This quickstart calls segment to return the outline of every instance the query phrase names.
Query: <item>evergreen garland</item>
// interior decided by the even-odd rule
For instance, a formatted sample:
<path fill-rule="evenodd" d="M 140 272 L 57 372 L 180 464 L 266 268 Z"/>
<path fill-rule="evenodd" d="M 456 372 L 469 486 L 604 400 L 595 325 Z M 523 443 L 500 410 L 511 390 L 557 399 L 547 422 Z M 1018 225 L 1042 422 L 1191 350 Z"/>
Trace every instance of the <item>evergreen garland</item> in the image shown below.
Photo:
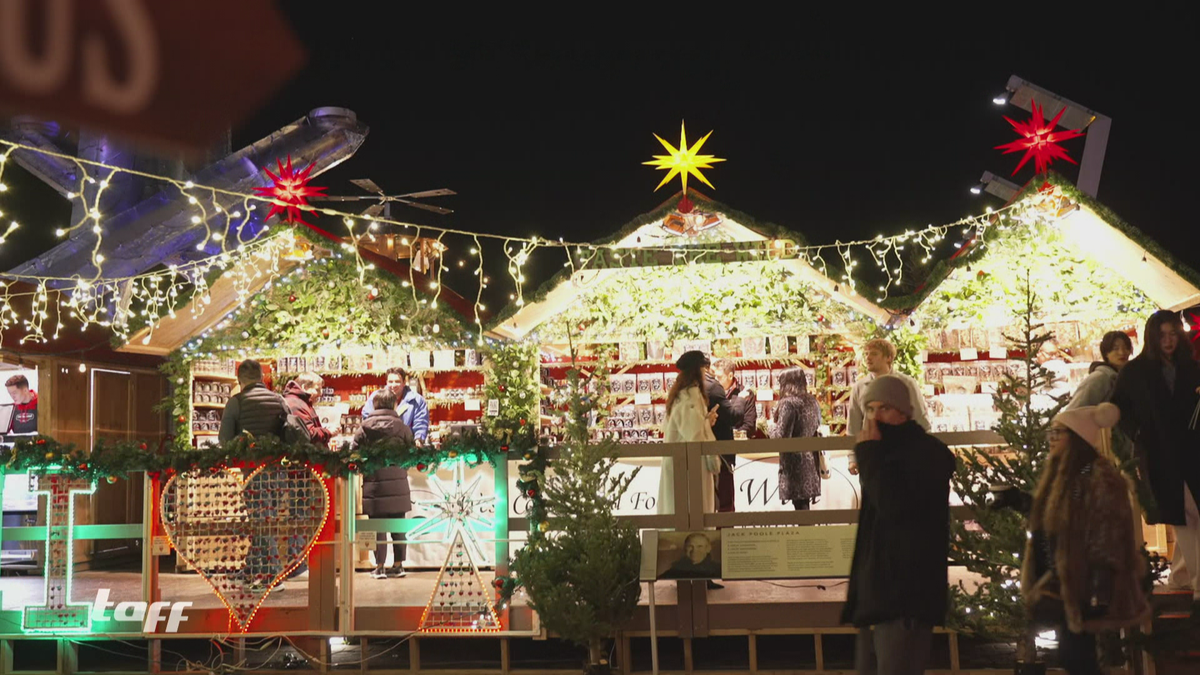
<path fill-rule="evenodd" d="M 508 449 L 492 436 L 476 432 L 468 432 L 448 439 L 438 447 L 413 445 L 394 439 L 365 443 L 353 449 L 348 442 L 335 450 L 309 443 L 289 444 L 271 435 L 258 437 L 246 433 L 225 443 L 182 451 L 164 452 L 141 441 L 117 442 L 98 442 L 90 453 L 72 444 L 63 444 L 48 436 L 41 435 L 16 441 L 3 467 L 6 472 L 53 471 L 69 476 L 94 480 L 106 479 L 112 482 L 136 472 L 148 472 L 153 477 L 196 469 L 218 470 L 223 467 L 247 464 L 255 465 L 276 461 L 303 463 L 318 469 L 327 477 L 340 477 L 355 473 L 369 474 L 387 466 L 397 466 L 425 471 L 436 471 L 440 464 L 463 461 L 472 467 L 486 462 L 494 466 L 498 458 L 506 456 Z"/>

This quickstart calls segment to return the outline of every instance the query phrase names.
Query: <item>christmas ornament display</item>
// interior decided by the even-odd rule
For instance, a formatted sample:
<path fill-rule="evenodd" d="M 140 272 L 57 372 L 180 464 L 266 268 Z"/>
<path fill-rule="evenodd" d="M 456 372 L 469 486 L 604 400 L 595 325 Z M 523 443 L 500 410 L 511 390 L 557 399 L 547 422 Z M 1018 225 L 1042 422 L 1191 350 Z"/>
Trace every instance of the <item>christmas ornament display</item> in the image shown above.
<path fill-rule="evenodd" d="M 1034 161 L 1036 173 L 1041 174 L 1055 161 L 1061 159 L 1073 164 L 1077 164 L 1058 143 L 1085 135 L 1081 130 L 1070 130 L 1056 131 L 1056 125 L 1066 110 L 1065 106 L 1048 124 L 1044 119 L 1042 108 L 1035 101 L 1031 101 L 1032 115 L 1030 119 L 1024 122 L 1018 122 L 1004 116 L 1021 138 L 998 146 L 994 149 L 1003 149 L 1005 154 L 1024 151 L 1024 155 L 1013 172 L 1013 176 L 1026 164 L 1031 157 Z"/>
<path fill-rule="evenodd" d="M 273 186 L 253 188 L 258 195 L 272 199 L 272 205 L 266 219 L 281 213 L 283 221 L 293 224 L 310 225 L 304 221 L 302 212 L 315 212 L 315 208 L 308 204 L 308 197 L 324 196 L 325 187 L 318 187 L 309 185 L 311 173 L 316 163 L 310 163 L 308 167 L 298 172 L 293 169 L 292 161 L 289 154 L 286 165 L 281 160 L 277 160 L 278 174 L 274 173 L 268 168 L 264 167 L 263 171 L 273 180 Z"/>
<path fill-rule="evenodd" d="M 494 519 L 482 513 L 482 508 L 495 502 L 495 495 L 481 495 L 478 487 L 483 475 L 478 475 L 469 483 L 465 483 L 465 462 L 456 462 L 453 467 L 453 486 L 447 486 L 434 473 L 429 476 L 431 486 L 439 497 L 429 500 L 414 500 L 414 504 L 433 511 L 434 515 L 427 518 L 408 533 L 408 540 L 419 540 L 426 537 L 441 535 L 441 539 L 427 539 L 447 544 L 461 537 L 474 558 L 481 560 L 485 558 L 475 534 L 476 529 L 491 532 L 494 528 Z"/>
<path fill-rule="evenodd" d="M 428 633 L 496 632 L 502 628 L 489 591 L 483 582 L 461 529 L 457 528 L 445 561 L 439 573 L 430 600 L 423 613 L 418 631 Z"/>
<path fill-rule="evenodd" d="M 253 470 L 243 479 L 243 469 L 213 466 L 209 471 L 193 470 L 173 476 L 163 488 L 160 503 L 160 519 L 177 554 L 209 583 L 242 633 L 247 631 L 259 607 L 277 585 L 306 559 L 329 514 L 329 493 L 314 468 L 294 463 L 286 467 L 279 463 L 268 463 Z"/>

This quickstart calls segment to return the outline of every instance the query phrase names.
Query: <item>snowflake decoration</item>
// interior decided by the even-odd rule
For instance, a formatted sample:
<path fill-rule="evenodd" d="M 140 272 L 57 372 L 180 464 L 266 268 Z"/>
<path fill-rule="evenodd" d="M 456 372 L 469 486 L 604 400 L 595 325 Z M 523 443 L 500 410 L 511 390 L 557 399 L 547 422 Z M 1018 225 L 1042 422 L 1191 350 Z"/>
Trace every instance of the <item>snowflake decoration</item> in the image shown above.
<path fill-rule="evenodd" d="M 1044 119 L 1042 108 L 1032 100 L 1032 116 L 1028 121 L 1020 122 L 1004 117 L 1022 138 L 996 147 L 1005 150 L 1004 154 L 1022 151 L 1026 152 L 1011 175 L 1016 174 L 1032 156 L 1034 160 L 1036 172 L 1040 174 L 1054 161 L 1061 159 L 1073 164 L 1077 164 L 1058 143 L 1085 135 L 1079 130 L 1054 131 L 1066 108 L 1064 107 L 1048 124 Z"/>
<path fill-rule="evenodd" d="M 266 219 L 281 213 L 284 222 L 311 226 L 303 220 L 302 211 L 315 212 L 315 208 L 308 204 L 308 198 L 313 197 L 324 196 L 325 187 L 309 186 L 310 174 L 315 166 L 315 161 L 302 171 L 296 172 L 293 168 L 290 154 L 285 165 L 282 160 L 277 160 L 278 176 L 265 166 L 264 170 L 274 183 L 271 187 L 254 187 L 258 195 L 272 200 L 271 209 Z"/>
<path fill-rule="evenodd" d="M 412 540 L 439 533 L 443 538 L 427 540 L 447 544 L 454 540 L 456 532 L 461 535 L 474 560 L 483 560 L 484 556 L 475 533 L 477 529 L 490 531 L 494 529 L 494 518 L 477 515 L 478 508 L 495 502 L 495 496 L 479 496 L 477 489 L 483 475 L 477 475 L 464 489 L 465 475 L 465 465 L 461 461 L 454 464 L 453 489 L 448 488 L 434 473 L 429 475 L 430 483 L 440 497 L 429 500 L 414 500 L 415 505 L 426 507 L 435 512 L 434 516 L 426 519 L 408 533 L 408 538 Z"/>

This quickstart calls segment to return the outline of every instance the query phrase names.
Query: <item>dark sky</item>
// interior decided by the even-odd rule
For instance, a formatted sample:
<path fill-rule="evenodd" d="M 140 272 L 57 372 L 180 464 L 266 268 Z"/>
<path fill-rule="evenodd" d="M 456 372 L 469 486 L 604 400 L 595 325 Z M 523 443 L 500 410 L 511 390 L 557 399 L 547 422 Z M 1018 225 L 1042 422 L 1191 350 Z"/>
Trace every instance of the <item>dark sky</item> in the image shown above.
<path fill-rule="evenodd" d="M 1199 270 L 1200 255 L 1191 244 L 1191 150 L 1196 146 L 1185 124 L 1194 87 L 1183 42 L 1163 38 L 1158 48 L 1121 48 L 1114 39 L 1091 51 L 1048 43 L 1030 46 L 1001 37 L 812 42 L 808 39 L 782 42 L 729 30 L 705 39 L 664 39 L 659 28 L 620 34 L 499 30 L 469 34 L 450 24 L 405 24 L 406 14 L 314 12 L 297 3 L 281 3 L 310 56 L 307 67 L 253 118 L 234 128 L 234 147 L 259 139 L 318 106 L 350 107 L 371 130 L 357 156 L 317 180 L 333 194 L 356 194 L 348 179 L 367 176 L 392 193 L 447 187 L 460 194 L 437 201 L 456 210 L 448 217 L 400 207 L 393 215 L 415 222 L 483 232 L 588 240 L 603 237 L 673 194 L 679 181 L 654 193 L 662 173 L 640 164 L 661 150 L 651 133 L 676 142 L 680 120 L 686 120 L 692 140 L 713 129 L 705 150 L 728 159 L 706 173 L 717 189 L 705 191 L 736 209 L 799 231 L 813 243 L 870 236 L 956 220 L 1000 202 L 967 192 L 985 169 L 1007 176 L 1018 160 L 992 147 L 1016 138 L 1001 114 L 1024 120 L 1028 112 L 991 103 L 1013 73 L 1114 119 L 1098 199 Z M 474 294 L 470 273 L 446 281 L 465 294 Z M 1083 139 L 1065 145 L 1076 160 L 1082 155 Z M 544 270 L 558 269 L 563 258 L 551 253 Z M 1060 162 L 1054 167 L 1074 179 L 1075 167 Z M 1028 167 L 1011 180 L 1022 184 L 1032 176 Z"/>

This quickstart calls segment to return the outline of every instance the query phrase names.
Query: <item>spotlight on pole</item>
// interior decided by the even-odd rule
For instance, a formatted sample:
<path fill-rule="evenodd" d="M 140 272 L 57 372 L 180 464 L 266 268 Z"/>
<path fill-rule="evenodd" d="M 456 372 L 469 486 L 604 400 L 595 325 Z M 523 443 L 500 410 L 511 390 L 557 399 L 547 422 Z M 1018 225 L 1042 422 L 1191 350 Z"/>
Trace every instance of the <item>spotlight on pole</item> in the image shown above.
<path fill-rule="evenodd" d="M 1000 106 L 1007 105 L 1009 98 L 1009 92 L 1006 91 L 993 97 L 992 101 L 994 105 Z"/>
<path fill-rule="evenodd" d="M 970 188 L 970 192 L 974 195 L 978 195 L 982 193 L 985 187 L 984 183 L 982 182 L 975 185 Z"/>

